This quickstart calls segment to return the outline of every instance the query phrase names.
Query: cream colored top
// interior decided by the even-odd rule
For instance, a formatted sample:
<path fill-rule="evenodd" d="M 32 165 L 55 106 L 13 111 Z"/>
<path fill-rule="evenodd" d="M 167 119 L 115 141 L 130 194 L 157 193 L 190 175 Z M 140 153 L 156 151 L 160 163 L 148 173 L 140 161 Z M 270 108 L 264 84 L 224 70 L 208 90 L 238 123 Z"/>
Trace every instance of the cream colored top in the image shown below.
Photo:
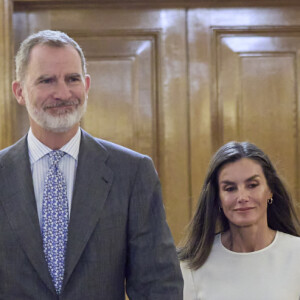
<path fill-rule="evenodd" d="M 289 235 L 281 232 L 277 232 L 274 240 L 270 245 L 263 249 L 258 251 L 247 253 L 241 253 L 233 252 L 224 247 L 221 241 L 221 234 L 216 235 L 212 250 L 207 260 L 203 266 L 195 271 L 188 269 L 186 263 L 181 262 L 181 267 L 184 279 L 184 300 L 291 300 L 300 300 L 300 238 Z"/>

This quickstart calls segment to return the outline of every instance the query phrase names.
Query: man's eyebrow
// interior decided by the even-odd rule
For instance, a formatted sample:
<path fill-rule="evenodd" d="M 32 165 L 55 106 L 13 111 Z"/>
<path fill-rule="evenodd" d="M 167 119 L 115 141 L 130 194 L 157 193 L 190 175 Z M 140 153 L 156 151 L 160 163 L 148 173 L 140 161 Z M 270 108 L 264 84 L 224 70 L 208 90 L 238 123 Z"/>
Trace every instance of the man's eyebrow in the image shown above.
<path fill-rule="evenodd" d="M 67 74 L 66 77 L 80 77 L 81 79 L 81 74 L 77 73 L 69 73 L 71 74 Z"/>
<path fill-rule="evenodd" d="M 35 82 L 39 82 L 44 80 L 47 79 L 53 78 L 56 76 L 46 75 L 42 75 L 38 77 L 35 81 Z"/>

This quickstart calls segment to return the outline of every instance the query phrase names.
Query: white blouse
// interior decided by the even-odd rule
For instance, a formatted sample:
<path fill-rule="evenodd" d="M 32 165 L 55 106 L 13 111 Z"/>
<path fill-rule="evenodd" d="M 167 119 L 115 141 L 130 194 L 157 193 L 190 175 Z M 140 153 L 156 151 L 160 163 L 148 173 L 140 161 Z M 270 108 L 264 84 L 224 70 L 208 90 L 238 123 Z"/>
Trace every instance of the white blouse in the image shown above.
<path fill-rule="evenodd" d="M 185 262 L 180 263 L 184 279 L 184 300 L 300 300 L 300 238 L 286 234 L 281 232 L 277 232 L 275 238 L 271 244 L 265 248 L 258 251 L 247 253 L 239 253 L 231 251 L 224 247 L 221 241 L 221 234 L 216 235 L 212 250 L 207 260 L 202 267 L 195 271 L 188 268 Z"/>

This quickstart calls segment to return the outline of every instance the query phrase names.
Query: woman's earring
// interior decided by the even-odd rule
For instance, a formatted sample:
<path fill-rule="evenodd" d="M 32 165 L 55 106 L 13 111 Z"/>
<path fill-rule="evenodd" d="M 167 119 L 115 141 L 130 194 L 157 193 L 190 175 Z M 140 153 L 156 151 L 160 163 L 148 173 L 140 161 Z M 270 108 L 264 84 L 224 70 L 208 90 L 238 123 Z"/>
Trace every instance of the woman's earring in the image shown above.
<path fill-rule="evenodd" d="M 273 197 L 271 197 L 271 198 L 267 200 L 267 201 L 270 206 L 273 202 Z"/>

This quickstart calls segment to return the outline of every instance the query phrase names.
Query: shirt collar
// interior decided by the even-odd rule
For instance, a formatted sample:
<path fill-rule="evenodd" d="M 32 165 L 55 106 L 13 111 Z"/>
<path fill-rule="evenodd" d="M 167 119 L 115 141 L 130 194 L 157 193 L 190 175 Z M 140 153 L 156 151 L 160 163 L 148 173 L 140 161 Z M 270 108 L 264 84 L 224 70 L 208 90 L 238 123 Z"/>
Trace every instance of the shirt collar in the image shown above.
<path fill-rule="evenodd" d="M 31 129 L 31 127 L 29 130 L 27 139 L 30 162 L 32 164 L 34 163 L 50 152 L 53 150 L 39 141 L 34 135 Z M 79 127 L 76 133 L 72 139 L 62 147 L 58 150 L 60 150 L 66 153 L 72 157 L 76 160 L 78 159 L 78 155 L 79 151 L 81 136 L 81 131 Z"/>

